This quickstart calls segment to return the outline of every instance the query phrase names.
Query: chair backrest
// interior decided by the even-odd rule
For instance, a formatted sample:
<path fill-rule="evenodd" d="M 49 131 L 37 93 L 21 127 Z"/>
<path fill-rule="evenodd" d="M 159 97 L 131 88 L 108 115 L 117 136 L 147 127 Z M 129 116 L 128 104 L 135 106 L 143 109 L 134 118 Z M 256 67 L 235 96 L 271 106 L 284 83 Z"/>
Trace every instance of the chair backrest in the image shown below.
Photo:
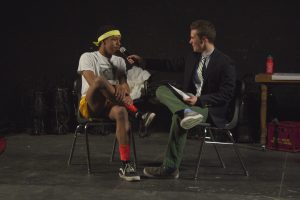
<path fill-rule="evenodd" d="M 232 108 L 231 121 L 227 124 L 226 124 L 225 128 L 228 129 L 232 129 L 236 127 L 238 123 L 239 115 L 240 113 L 243 96 L 245 92 L 245 85 L 244 81 L 238 80 L 236 81 L 236 85 L 234 97 L 231 103 L 230 107 Z"/>
<path fill-rule="evenodd" d="M 74 81 L 73 84 L 73 94 L 77 99 L 75 107 L 74 105 L 76 117 L 78 122 L 81 123 L 83 123 L 87 121 L 87 119 L 82 118 L 82 117 L 79 110 L 79 106 L 81 98 L 81 92 L 82 82 L 82 78 L 80 74 Z"/>
<path fill-rule="evenodd" d="M 81 93 L 82 81 L 81 75 L 80 75 L 74 80 L 73 87 L 73 94 L 77 96 L 78 104 L 79 102 L 81 97 Z"/>

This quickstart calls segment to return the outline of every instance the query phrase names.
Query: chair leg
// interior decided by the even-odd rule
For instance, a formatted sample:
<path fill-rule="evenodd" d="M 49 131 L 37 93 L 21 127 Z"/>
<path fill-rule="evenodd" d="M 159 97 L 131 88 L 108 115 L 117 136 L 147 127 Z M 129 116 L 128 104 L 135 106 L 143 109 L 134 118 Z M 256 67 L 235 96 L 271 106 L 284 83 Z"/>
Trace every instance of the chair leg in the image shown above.
<path fill-rule="evenodd" d="M 137 163 L 136 148 L 135 144 L 135 140 L 134 135 L 130 127 L 130 135 L 132 142 L 131 140 L 132 144 L 133 151 L 134 157 L 134 165 L 136 169 Z"/>
<path fill-rule="evenodd" d="M 233 144 L 233 146 L 239 160 L 244 171 L 245 176 L 249 176 L 249 174 L 243 161 L 242 161 L 240 152 L 233 138 L 232 134 L 228 129 L 226 132 L 228 136 Z"/>
<path fill-rule="evenodd" d="M 84 130 L 85 132 L 86 146 L 87 159 L 88 171 L 89 175 L 91 172 L 91 167 L 90 156 L 89 145 L 88 134 L 87 130 L 88 126 L 86 125 L 85 124 Z"/>
<path fill-rule="evenodd" d="M 149 135 L 151 132 L 149 134 L 148 130 L 148 127 L 145 127 L 144 132 L 145 132 L 144 136 L 146 137 L 147 136 L 151 136 Z"/>
<path fill-rule="evenodd" d="M 139 121 L 138 134 L 140 137 L 143 137 L 142 130 L 142 121 Z"/>
<path fill-rule="evenodd" d="M 198 156 L 197 158 L 198 162 L 195 170 L 194 179 L 198 179 L 198 174 L 201 161 L 203 149 L 205 142 L 206 133 L 206 129 L 205 127 L 203 139 L 201 140 L 200 145 Z"/>
<path fill-rule="evenodd" d="M 139 137 L 143 138 L 149 136 L 148 133 L 148 129 L 146 126 L 145 128 L 142 121 L 140 121 L 139 123 L 139 127 L 138 130 L 139 128 L 138 133 Z"/>
<path fill-rule="evenodd" d="M 77 139 L 78 133 L 78 131 L 81 127 L 81 125 L 78 125 L 76 129 L 74 134 L 74 138 L 71 149 L 68 161 L 68 165 L 71 165 L 72 160 L 74 152 Z"/>
<path fill-rule="evenodd" d="M 213 144 L 214 147 L 220 162 L 223 168 L 226 168 L 224 161 L 223 161 L 219 152 L 216 144 L 214 143 Z M 212 130 L 209 128 L 207 128 L 211 138 L 213 142 L 214 142 L 215 142 L 214 135 L 213 137 Z"/>
<path fill-rule="evenodd" d="M 113 162 L 114 160 L 115 151 L 117 143 L 117 137 L 115 137 L 113 144 L 113 146 L 111 155 L 110 162 Z"/>

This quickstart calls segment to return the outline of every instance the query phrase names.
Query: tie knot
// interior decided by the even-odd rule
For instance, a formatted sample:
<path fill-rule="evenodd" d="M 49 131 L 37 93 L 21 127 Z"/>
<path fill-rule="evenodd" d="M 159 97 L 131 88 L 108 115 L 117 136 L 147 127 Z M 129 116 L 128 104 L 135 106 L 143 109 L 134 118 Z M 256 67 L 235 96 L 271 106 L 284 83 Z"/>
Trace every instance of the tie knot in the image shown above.
<path fill-rule="evenodd" d="M 206 66 L 206 63 L 207 57 L 202 57 L 200 63 L 202 66 Z"/>
<path fill-rule="evenodd" d="M 207 57 L 202 57 L 201 59 L 201 63 L 205 64 Z"/>

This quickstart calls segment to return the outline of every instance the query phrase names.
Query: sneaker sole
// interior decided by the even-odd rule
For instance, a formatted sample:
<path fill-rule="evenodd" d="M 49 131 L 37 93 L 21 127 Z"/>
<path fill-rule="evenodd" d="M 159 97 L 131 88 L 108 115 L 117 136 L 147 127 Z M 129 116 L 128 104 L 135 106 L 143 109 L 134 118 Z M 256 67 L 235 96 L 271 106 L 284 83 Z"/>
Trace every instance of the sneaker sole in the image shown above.
<path fill-rule="evenodd" d="M 179 173 L 175 176 L 174 177 L 168 176 L 170 177 L 160 177 L 154 176 L 148 173 L 147 172 L 145 168 L 144 168 L 143 172 L 145 176 L 150 178 L 165 179 L 171 179 L 169 178 L 178 179 L 179 177 Z"/>
<path fill-rule="evenodd" d="M 123 175 L 119 173 L 120 178 L 124 179 L 125 180 L 130 182 L 135 181 L 140 181 L 140 176 L 135 176 L 129 177 L 123 176 Z"/>
<path fill-rule="evenodd" d="M 150 114 L 147 119 L 144 125 L 146 127 L 148 127 L 151 123 L 156 115 L 155 113 L 150 113 Z"/>
<path fill-rule="evenodd" d="M 193 116 L 189 116 L 181 120 L 180 125 L 182 128 L 187 130 L 192 128 L 199 124 L 203 121 L 203 116 L 200 114 Z"/>

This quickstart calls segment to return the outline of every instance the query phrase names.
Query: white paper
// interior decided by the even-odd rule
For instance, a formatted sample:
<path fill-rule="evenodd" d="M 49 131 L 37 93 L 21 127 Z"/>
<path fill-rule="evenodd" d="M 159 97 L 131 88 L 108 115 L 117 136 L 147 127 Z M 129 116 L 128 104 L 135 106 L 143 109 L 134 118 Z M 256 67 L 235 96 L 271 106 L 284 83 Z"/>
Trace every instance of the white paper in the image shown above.
<path fill-rule="evenodd" d="M 170 84 L 169 84 L 178 94 L 182 96 L 184 100 L 190 98 L 190 96 L 184 92 L 175 87 Z"/>
<path fill-rule="evenodd" d="M 300 80 L 300 73 L 275 73 L 271 76 L 272 78 L 272 80 Z"/>

